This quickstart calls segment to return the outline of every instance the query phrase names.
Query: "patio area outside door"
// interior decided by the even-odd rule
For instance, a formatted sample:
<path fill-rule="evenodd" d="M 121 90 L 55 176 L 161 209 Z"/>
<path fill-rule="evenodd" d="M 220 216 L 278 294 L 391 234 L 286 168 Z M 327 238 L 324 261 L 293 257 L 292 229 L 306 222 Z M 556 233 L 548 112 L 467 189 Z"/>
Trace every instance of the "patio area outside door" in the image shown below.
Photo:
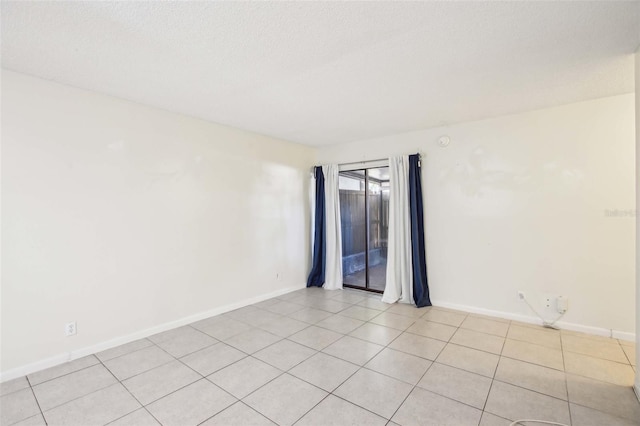
<path fill-rule="evenodd" d="M 389 167 L 377 167 L 358 170 L 340 172 L 339 183 L 342 241 L 342 254 L 343 282 L 344 286 L 358 288 L 376 292 L 383 292 L 386 282 L 389 195 Z"/>

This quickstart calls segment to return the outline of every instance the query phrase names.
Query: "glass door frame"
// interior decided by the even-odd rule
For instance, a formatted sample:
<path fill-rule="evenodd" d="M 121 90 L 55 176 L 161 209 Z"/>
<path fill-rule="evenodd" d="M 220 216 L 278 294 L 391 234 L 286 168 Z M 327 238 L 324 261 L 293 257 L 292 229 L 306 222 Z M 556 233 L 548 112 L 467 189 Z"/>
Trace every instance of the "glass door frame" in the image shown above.
<path fill-rule="evenodd" d="M 369 170 L 371 169 L 388 168 L 388 164 L 383 166 L 376 166 L 366 167 L 341 171 L 338 173 L 349 172 L 363 172 L 364 176 L 364 204 L 366 229 L 365 236 L 366 234 L 365 249 L 365 285 L 364 287 L 356 285 L 344 283 L 344 276 L 343 279 L 343 287 L 361 290 L 379 294 L 383 294 L 385 290 L 380 290 L 369 287 L 370 283 L 369 264 L 369 255 L 371 239 L 369 203 Z"/>

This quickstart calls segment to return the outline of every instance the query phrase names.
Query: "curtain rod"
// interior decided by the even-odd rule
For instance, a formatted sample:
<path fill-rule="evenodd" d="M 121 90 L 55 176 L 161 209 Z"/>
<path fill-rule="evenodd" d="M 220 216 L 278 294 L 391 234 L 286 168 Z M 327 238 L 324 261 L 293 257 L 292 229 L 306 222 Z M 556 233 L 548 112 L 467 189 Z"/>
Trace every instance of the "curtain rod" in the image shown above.
<path fill-rule="evenodd" d="M 370 162 L 386 161 L 390 158 L 388 156 L 387 158 L 373 159 L 364 160 L 360 161 L 349 162 L 343 163 L 338 163 L 338 166 L 349 165 L 358 164 L 362 164 Z M 418 152 L 416 154 L 420 156 L 420 158 L 422 157 L 422 153 Z"/>
<path fill-rule="evenodd" d="M 390 158 L 382 158 L 380 159 L 374 159 L 366 160 L 351 162 L 343 163 L 339 163 L 338 166 L 348 165 L 359 164 L 363 164 L 371 162 L 386 161 Z"/>
<path fill-rule="evenodd" d="M 383 161 L 388 161 L 389 157 L 386 158 L 374 159 L 358 161 L 342 163 L 339 163 L 336 165 L 341 166 L 345 166 L 363 164 L 376 162 Z M 416 153 L 419 157 L 421 160 L 422 155 L 421 151 Z M 314 166 L 311 168 L 312 174 L 315 169 L 315 168 L 320 166 Z"/>
<path fill-rule="evenodd" d="M 363 166 L 369 163 L 373 163 L 385 161 L 388 161 L 388 158 L 382 158 L 380 159 L 375 159 L 367 160 L 352 162 L 342 163 L 338 163 L 337 165 L 340 169 L 340 167 L 356 165 L 363 165 Z M 313 173 L 316 167 L 323 167 L 321 166 L 313 166 L 311 169 L 312 173 Z"/>

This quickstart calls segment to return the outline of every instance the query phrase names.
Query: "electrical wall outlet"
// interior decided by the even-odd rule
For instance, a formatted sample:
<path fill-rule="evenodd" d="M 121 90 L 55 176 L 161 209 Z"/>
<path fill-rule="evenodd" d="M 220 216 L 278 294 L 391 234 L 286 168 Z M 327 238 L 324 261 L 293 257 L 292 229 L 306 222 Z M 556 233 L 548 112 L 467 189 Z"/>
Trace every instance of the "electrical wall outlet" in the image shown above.
<path fill-rule="evenodd" d="M 549 293 L 541 293 L 540 296 L 540 309 L 539 314 L 547 320 L 553 319 L 557 316 L 556 299 L 558 296 L 557 294 Z"/>
<path fill-rule="evenodd" d="M 74 322 L 70 322 L 65 324 L 65 336 L 69 336 L 76 335 L 77 331 L 76 324 L 75 320 Z"/>
<path fill-rule="evenodd" d="M 556 299 L 556 308 L 558 313 L 563 314 L 568 310 L 568 300 L 566 297 L 562 296 L 558 296 Z"/>
<path fill-rule="evenodd" d="M 518 291 L 517 294 L 518 300 L 523 301 L 525 300 L 525 293 L 522 291 Z"/>

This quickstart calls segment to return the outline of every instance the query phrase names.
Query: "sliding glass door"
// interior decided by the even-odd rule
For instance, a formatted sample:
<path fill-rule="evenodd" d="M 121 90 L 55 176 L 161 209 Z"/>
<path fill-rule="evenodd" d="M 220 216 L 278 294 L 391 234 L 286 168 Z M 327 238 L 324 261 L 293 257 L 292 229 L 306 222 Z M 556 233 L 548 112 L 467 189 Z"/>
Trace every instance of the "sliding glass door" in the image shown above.
<path fill-rule="evenodd" d="M 339 184 L 342 239 L 342 264 L 344 285 L 379 292 L 383 292 L 386 282 L 389 190 L 389 174 L 388 167 L 366 169 L 340 172 Z"/>

